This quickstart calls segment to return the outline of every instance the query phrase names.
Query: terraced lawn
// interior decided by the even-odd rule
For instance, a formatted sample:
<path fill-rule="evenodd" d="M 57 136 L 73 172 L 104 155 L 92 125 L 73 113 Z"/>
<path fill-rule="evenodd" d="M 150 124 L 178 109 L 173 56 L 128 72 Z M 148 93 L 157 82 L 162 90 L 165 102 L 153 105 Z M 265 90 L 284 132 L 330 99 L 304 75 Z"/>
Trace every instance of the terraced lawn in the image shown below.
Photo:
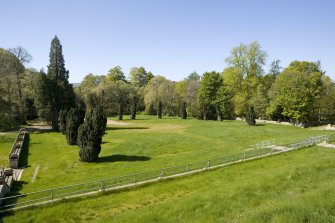
<path fill-rule="evenodd" d="M 249 148 L 249 146 L 263 140 L 275 139 L 277 144 L 293 142 L 312 136 L 325 134 L 325 132 L 286 126 L 268 124 L 251 127 L 240 121 L 203 121 L 194 119 L 182 120 L 178 118 L 171 118 L 165 117 L 161 120 L 153 116 L 140 116 L 134 121 L 127 118 L 119 124 L 108 125 L 107 133 L 103 138 L 102 150 L 98 162 L 92 163 L 82 163 L 78 161 L 78 146 L 67 146 L 65 137 L 59 133 L 50 132 L 30 133 L 28 166 L 24 171 L 20 182 L 15 184 L 14 191 L 23 193 L 61 186 L 132 173 L 139 172 L 208 159 L 218 156 L 237 153 Z"/>
<path fill-rule="evenodd" d="M 335 150 L 322 147 L 311 147 L 288 153 L 257 160 L 177 179 L 163 181 L 158 183 L 122 191 L 72 200 L 57 204 L 17 211 L 3 217 L 3 222 L 133 222 L 225 222 L 335 222 Z"/>

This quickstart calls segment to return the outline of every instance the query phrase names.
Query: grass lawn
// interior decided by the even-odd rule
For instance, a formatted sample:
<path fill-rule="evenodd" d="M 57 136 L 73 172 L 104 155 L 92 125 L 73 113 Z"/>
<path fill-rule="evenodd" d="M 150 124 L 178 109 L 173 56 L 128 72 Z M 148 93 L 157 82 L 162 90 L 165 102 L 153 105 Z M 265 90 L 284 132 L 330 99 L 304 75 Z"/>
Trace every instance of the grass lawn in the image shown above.
<path fill-rule="evenodd" d="M 131 190 L 127 190 L 111 193 L 101 196 L 93 196 L 47 206 L 18 211 L 9 216 L 3 217 L 3 222 L 131 222 L 243 222 L 335 222 L 335 150 L 321 147 L 312 147 L 280 155 L 240 164 L 186 177 L 140 187 Z"/>
<path fill-rule="evenodd" d="M 16 137 L 17 137 L 18 132 L 13 132 L 9 133 L 0 133 L 0 167 L 9 167 L 9 153 Z"/>
<path fill-rule="evenodd" d="M 24 193 L 55 187 L 62 186 L 104 178 L 139 172 L 206 159 L 224 155 L 237 153 L 262 140 L 275 139 L 277 144 L 293 142 L 312 136 L 326 134 L 322 131 L 303 129 L 294 127 L 268 124 L 257 126 L 247 126 L 243 121 L 226 121 L 222 122 L 210 121 L 203 121 L 194 119 L 182 120 L 178 118 L 163 117 L 162 121 L 153 116 L 140 116 L 134 121 L 126 117 L 122 125 L 108 125 L 107 133 L 103 138 L 102 150 L 98 162 L 94 163 L 82 163 L 78 161 L 78 146 L 67 146 L 65 137 L 59 133 L 30 133 L 28 167 L 24 170 L 21 181 L 15 184 L 14 191 Z"/>

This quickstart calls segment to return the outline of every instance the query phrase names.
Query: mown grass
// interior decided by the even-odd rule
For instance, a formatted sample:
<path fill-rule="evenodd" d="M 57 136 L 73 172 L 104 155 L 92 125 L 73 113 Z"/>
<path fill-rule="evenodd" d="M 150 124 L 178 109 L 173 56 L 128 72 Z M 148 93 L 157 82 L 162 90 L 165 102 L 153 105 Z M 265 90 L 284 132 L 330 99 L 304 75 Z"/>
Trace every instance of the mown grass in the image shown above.
<path fill-rule="evenodd" d="M 47 206 L 17 211 L 3 218 L 3 222 L 151 222 L 335 222 L 335 193 L 334 189 L 335 181 L 335 150 L 321 147 L 312 147 L 280 155 L 240 164 L 186 177 L 140 187 L 130 190 L 126 190 L 107 194 L 100 196 L 93 196 Z"/>
<path fill-rule="evenodd" d="M 9 155 L 11 148 L 18 133 L 12 132 L 10 133 L 0 133 L 0 167 L 9 167 Z"/>
<path fill-rule="evenodd" d="M 78 161 L 78 146 L 67 146 L 65 137 L 59 133 L 50 132 L 30 133 L 28 166 L 24 171 L 20 182 L 16 183 L 13 189 L 15 193 L 25 193 L 55 187 L 62 186 L 104 178 L 139 172 L 208 159 L 218 156 L 237 153 L 262 140 L 275 139 L 277 144 L 293 142 L 312 136 L 324 134 L 324 132 L 314 130 L 302 129 L 289 126 L 272 125 L 248 126 L 242 121 L 226 121 L 222 122 L 210 121 L 204 121 L 193 119 L 184 120 L 166 117 L 160 120 L 152 116 L 140 116 L 134 121 L 126 117 L 125 123 L 129 125 L 110 125 L 107 129 L 107 133 L 103 138 L 102 150 L 98 162 L 92 163 L 82 163 Z"/>

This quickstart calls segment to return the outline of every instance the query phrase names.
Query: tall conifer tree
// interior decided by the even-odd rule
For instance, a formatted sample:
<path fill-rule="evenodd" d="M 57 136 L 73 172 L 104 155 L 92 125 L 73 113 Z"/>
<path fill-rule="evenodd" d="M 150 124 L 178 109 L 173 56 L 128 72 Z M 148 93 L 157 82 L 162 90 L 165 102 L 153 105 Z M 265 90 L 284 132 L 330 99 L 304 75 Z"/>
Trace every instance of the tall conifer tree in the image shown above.
<path fill-rule="evenodd" d="M 50 81 L 50 85 L 49 91 L 51 92 L 50 105 L 50 112 L 51 116 L 49 121 L 50 121 L 52 125 L 52 129 L 58 131 L 59 127 L 58 121 L 59 111 L 62 109 L 68 109 L 75 106 L 75 97 L 74 92 L 72 86 L 68 81 L 69 75 L 69 71 L 65 69 L 65 64 L 64 57 L 62 51 L 62 46 L 57 36 L 55 36 L 51 42 L 50 55 L 50 62 L 48 66 L 48 70 L 47 75 L 49 83 Z"/>

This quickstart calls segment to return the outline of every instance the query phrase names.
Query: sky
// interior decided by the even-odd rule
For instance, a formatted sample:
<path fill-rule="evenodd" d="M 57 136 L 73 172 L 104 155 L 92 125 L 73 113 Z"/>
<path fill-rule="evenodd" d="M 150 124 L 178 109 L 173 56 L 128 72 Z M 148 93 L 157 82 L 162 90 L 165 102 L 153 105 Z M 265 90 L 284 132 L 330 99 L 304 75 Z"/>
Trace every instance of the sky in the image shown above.
<path fill-rule="evenodd" d="M 207 71 L 222 71 L 227 65 L 224 60 L 230 55 L 230 51 L 241 43 L 247 44 L 257 40 L 267 55 L 265 71 L 269 69 L 271 61 L 279 59 L 284 68 L 293 60 L 308 61 L 321 61 L 322 68 L 334 81 L 335 73 L 335 1 L 330 0 L 196 0 L 58 0 L 0 0 L 0 47 L 5 49 L 23 46 L 34 58 L 27 66 L 38 70 L 42 68 L 47 69 L 51 40 L 56 34 L 61 41 L 66 67 L 70 72 L 69 82 L 74 83 L 81 82 L 86 74 L 104 75 L 115 66 L 121 66 L 123 71 L 127 76 L 131 67 L 142 67 L 156 75 L 162 75 L 173 81 L 182 80 L 195 70 L 200 74 Z"/>

